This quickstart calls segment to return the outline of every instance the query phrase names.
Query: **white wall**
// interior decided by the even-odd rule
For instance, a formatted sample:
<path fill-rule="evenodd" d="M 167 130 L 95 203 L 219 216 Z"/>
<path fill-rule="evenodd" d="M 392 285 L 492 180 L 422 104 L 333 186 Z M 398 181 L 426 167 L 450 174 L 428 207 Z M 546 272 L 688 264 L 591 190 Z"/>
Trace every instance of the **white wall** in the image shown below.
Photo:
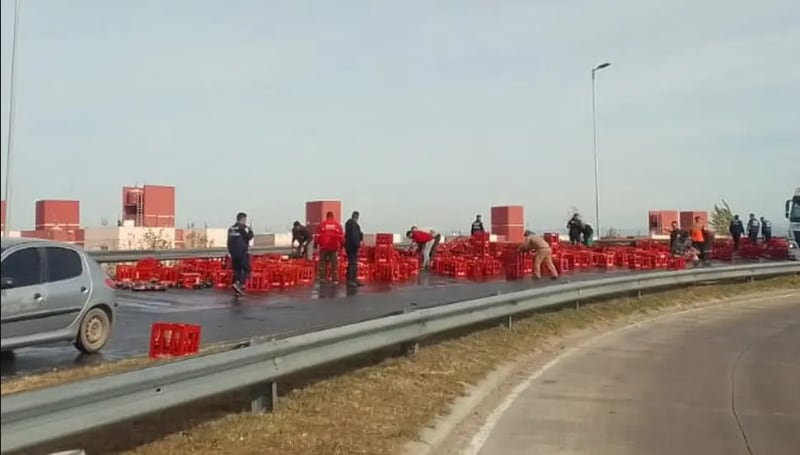
<path fill-rule="evenodd" d="M 289 247 L 291 244 L 292 236 L 291 232 L 287 233 L 269 233 L 255 234 L 252 242 L 252 246 L 257 247 Z"/>
<path fill-rule="evenodd" d="M 120 227 L 88 228 L 84 229 L 84 248 L 87 250 L 99 250 L 106 249 L 110 250 L 145 249 L 152 248 L 152 243 L 147 239 L 160 239 L 159 243 L 164 247 L 169 248 L 173 248 L 175 244 L 175 228 L 159 228 L 137 227 L 125 225 Z"/>

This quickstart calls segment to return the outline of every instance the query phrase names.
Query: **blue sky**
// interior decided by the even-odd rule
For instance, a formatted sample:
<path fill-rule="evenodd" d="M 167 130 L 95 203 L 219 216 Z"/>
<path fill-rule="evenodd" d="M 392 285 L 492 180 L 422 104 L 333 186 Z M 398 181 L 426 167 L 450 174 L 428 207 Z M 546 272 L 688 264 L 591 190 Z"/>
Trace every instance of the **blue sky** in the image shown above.
<path fill-rule="evenodd" d="M 304 200 L 342 198 L 346 210 L 359 209 L 367 231 L 398 230 L 412 223 L 465 230 L 475 213 L 488 213 L 489 205 L 523 204 L 531 227 L 560 227 L 572 205 L 594 220 L 590 68 L 607 60 L 612 66 L 598 74 L 598 118 L 602 227 L 644 228 L 647 209 L 709 209 L 723 196 L 741 213 L 756 211 L 778 221 L 783 220 L 783 202 L 800 182 L 800 2 L 786 0 L 732 3 L 720 0 L 518 1 L 324 1 L 81 0 L 22 0 L 15 149 L 12 164 L 12 227 L 32 226 L 36 198 L 80 198 L 85 226 L 118 218 L 121 185 L 149 183 L 177 185 L 178 223 L 228 224 L 238 209 L 250 212 L 256 228 L 282 229 L 303 215 Z M 3 168 L 5 164 L 13 0 L 2 0 L 2 78 Z"/>

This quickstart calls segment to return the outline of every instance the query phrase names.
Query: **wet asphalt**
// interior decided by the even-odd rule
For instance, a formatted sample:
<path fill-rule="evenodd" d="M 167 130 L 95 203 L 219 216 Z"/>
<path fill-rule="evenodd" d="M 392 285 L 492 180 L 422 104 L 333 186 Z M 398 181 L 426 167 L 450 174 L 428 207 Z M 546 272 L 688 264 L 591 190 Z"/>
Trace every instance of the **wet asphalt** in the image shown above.
<path fill-rule="evenodd" d="M 196 324 L 202 327 L 201 342 L 203 346 L 261 336 L 283 336 L 328 328 L 396 314 L 409 307 L 429 307 L 555 284 L 550 280 L 531 280 L 472 282 L 422 274 L 417 281 L 394 285 L 372 284 L 351 291 L 342 285 L 332 287 L 326 284 L 280 292 L 252 293 L 241 299 L 235 299 L 229 290 L 186 290 L 172 289 L 161 292 L 143 292 L 119 291 L 114 330 L 110 340 L 100 354 L 82 355 L 70 344 L 20 349 L 12 353 L 4 353 L 2 360 L 2 374 L 4 378 L 146 355 L 148 351 L 151 325 L 156 322 L 166 322 Z M 581 281 L 632 273 L 627 270 L 584 272 L 566 276 L 562 281 Z"/>

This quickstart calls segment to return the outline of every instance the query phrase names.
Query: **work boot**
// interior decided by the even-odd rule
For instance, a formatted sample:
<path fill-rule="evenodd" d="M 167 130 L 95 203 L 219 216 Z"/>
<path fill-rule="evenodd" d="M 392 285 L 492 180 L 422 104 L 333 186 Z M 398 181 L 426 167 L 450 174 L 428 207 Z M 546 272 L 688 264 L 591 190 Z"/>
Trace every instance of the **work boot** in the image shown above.
<path fill-rule="evenodd" d="M 348 281 L 347 283 L 347 287 L 352 288 L 360 287 L 358 286 L 361 284 L 355 281 Z"/>
<path fill-rule="evenodd" d="M 233 289 L 237 295 L 241 296 L 245 295 L 245 292 L 241 286 L 241 284 L 237 282 L 234 282 L 232 286 Z"/>

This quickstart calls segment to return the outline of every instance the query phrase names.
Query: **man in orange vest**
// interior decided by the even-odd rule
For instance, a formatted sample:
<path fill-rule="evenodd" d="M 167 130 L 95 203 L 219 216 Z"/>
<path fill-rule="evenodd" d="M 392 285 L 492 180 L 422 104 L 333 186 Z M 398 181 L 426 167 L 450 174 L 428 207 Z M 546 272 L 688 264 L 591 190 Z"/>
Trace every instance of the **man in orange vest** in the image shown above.
<path fill-rule="evenodd" d="M 695 217 L 695 221 L 690 231 L 690 238 L 693 246 L 699 253 L 699 258 L 702 262 L 706 260 L 706 251 L 705 236 L 706 226 L 701 217 Z"/>

